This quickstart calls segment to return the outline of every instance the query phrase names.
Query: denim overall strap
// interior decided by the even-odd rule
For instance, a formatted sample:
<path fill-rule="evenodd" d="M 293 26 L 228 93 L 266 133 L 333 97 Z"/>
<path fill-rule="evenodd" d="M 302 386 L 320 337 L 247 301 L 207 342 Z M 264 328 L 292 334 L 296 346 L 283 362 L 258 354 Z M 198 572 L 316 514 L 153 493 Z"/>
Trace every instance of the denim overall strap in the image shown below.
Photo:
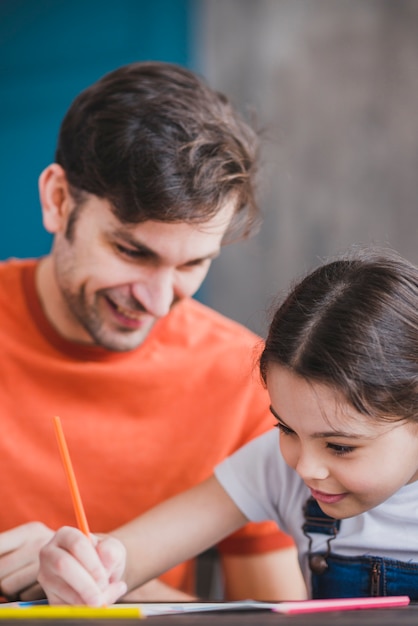
<path fill-rule="evenodd" d="M 309 564 L 311 571 L 312 598 L 332 598 L 378 596 L 408 595 L 412 601 L 418 601 L 418 563 L 400 561 L 392 559 L 368 555 L 352 557 L 338 555 L 330 551 L 330 543 L 336 536 L 340 528 L 340 521 L 330 517 L 324 514 L 315 500 L 309 498 L 304 508 L 305 522 L 303 526 L 304 533 L 309 539 Z M 311 553 L 312 538 L 309 536 L 316 533 L 328 535 L 327 549 L 325 553 Z"/>
<path fill-rule="evenodd" d="M 327 558 L 330 553 L 330 543 L 336 536 L 340 527 L 340 521 L 325 514 L 320 507 L 314 498 L 310 497 L 305 504 L 304 509 L 304 514 L 305 522 L 302 528 L 304 534 L 308 537 L 309 541 L 308 554 L 309 566 L 312 572 L 317 574 L 321 574 L 328 568 Z M 324 553 L 311 553 L 312 539 L 309 533 L 319 533 L 328 535 L 327 546 L 327 551 Z"/>

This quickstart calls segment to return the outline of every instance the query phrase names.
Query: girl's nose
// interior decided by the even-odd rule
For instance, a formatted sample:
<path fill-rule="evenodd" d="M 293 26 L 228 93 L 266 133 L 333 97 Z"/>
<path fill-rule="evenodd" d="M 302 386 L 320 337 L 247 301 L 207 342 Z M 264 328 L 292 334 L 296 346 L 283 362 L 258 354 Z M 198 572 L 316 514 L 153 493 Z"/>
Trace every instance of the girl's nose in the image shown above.
<path fill-rule="evenodd" d="M 326 464 L 322 457 L 322 455 L 318 453 L 314 453 L 307 451 L 303 451 L 300 455 L 297 461 L 295 469 L 301 478 L 308 483 L 313 480 L 321 480 L 325 479 L 330 475 Z"/>

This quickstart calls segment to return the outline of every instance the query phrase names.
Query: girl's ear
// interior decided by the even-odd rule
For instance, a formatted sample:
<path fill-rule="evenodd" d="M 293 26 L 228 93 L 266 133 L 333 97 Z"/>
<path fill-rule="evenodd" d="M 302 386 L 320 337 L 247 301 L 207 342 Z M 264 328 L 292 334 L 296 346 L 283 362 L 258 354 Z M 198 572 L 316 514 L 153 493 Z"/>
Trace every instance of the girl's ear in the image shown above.
<path fill-rule="evenodd" d="M 43 224 L 47 232 L 54 234 L 61 231 L 65 231 L 66 226 L 72 203 L 72 200 L 65 172 L 60 165 L 53 163 L 44 169 L 39 178 L 38 182 L 41 206 L 42 208 Z"/>

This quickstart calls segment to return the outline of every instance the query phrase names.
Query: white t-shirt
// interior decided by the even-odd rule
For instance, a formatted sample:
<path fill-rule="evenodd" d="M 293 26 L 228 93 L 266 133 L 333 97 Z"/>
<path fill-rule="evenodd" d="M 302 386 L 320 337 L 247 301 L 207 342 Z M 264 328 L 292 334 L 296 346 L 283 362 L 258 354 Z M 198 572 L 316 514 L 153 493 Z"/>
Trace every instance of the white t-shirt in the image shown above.
<path fill-rule="evenodd" d="M 303 533 L 302 528 L 304 522 L 303 507 L 311 493 L 296 472 L 285 463 L 279 447 L 279 432 L 274 429 L 248 443 L 216 467 L 215 474 L 219 482 L 239 508 L 250 521 L 274 520 L 282 530 L 293 536 L 299 552 L 299 561 L 309 590 L 310 588 L 310 573 L 307 556 L 309 540 Z M 402 488 L 382 504 L 360 515 L 342 520 L 339 532 L 331 544 L 331 552 L 347 556 L 379 556 L 410 562 L 418 562 L 418 481 Z M 312 533 L 312 552 L 326 552 L 328 535 Z M 384 459 L 377 460 L 376 472 L 380 472 L 378 462 L 385 463 Z"/>

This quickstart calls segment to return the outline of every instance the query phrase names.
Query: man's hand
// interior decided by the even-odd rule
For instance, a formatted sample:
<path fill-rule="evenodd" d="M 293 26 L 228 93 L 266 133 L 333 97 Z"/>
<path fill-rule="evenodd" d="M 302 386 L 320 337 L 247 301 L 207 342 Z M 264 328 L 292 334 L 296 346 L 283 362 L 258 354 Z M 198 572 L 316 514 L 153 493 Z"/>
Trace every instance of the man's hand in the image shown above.
<path fill-rule="evenodd" d="M 122 543 L 113 537 L 103 536 L 100 539 L 94 535 L 86 536 L 77 529 L 63 526 L 41 550 L 40 555 L 40 566 L 38 578 L 51 604 L 85 604 L 91 606 L 101 606 L 114 603 L 127 591 L 127 584 L 121 580 L 124 571 L 126 559 L 126 552 Z"/>
<path fill-rule="evenodd" d="M 45 596 L 37 580 L 37 575 L 39 567 L 39 553 L 41 548 L 50 540 L 55 532 L 40 522 L 30 522 L 4 532 L 0 534 L 0 584 L 1 594 L 10 601 L 18 599 L 25 600 L 34 600 Z"/>

